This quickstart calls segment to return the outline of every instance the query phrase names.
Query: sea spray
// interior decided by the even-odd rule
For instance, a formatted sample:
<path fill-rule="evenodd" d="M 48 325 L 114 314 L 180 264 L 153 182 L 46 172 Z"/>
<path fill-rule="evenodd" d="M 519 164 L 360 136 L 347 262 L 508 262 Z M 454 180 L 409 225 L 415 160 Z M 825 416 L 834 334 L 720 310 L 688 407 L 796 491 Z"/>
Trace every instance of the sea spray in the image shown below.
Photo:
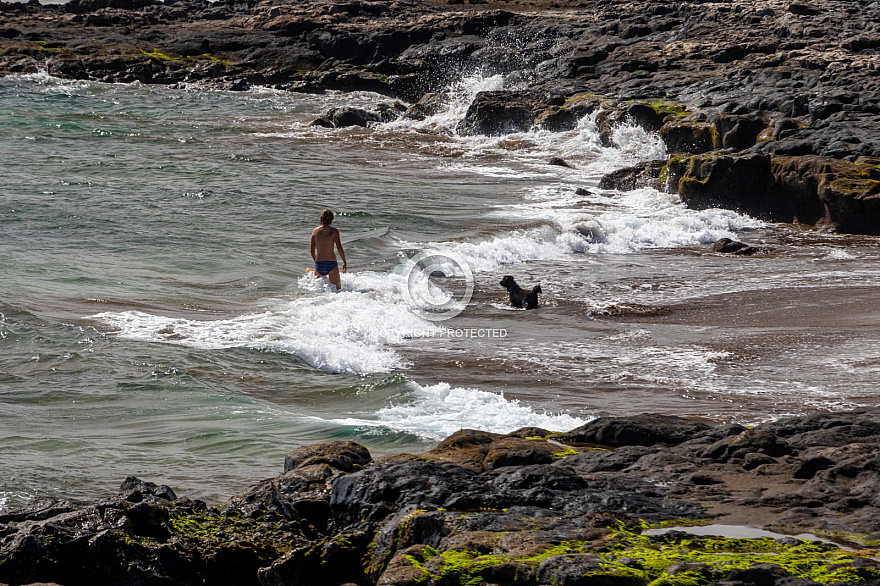
<path fill-rule="evenodd" d="M 486 75 L 481 71 L 476 71 L 453 82 L 442 92 L 443 107 L 438 111 L 422 120 L 415 120 L 404 118 L 378 126 L 386 130 L 397 131 L 408 129 L 414 129 L 420 131 L 434 131 L 454 134 L 457 123 L 463 118 L 474 98 L 479 92 L 500 90 L 505 88 L 504 76 L 499 74 L 493 75 Z"/>
<path fill-rule="evenodd" d="M 455 253 L 465 259 L 473 271 L 484 273 L 494 271 L 505 265 L 513 265 L 533 261 L 566 261 L 574 254 L 632 254 L 646 249 L 688 247 L 710 244 L 724 237 L 735 237 L 737 231 L 762 226 L 761 222 L 731 211 L 716 209 L 697 211 L 685 209 L 676 198 L 650 189 L 633 191 L 619 198 L 615 209 L 599 213 L 573 209 L 548 209 L 523 205 L 514 210 L 506 210 L 512 215 L 535 220 L 550 218 L 552 222 L 535 228 L 514 230 L 505 234 L 478 241 L 424 244 L 408 243 L 411 247 L 421 246 L 432 251 Z"/>
<path fill-rule="evenodd" d="M 664 141 L 655 133 L 649 132 L 640 126 L 629 123 L 623 123 L 615 126 L 612 132 L 612 142 L 622 158 L 634 162 L 666 159 L 667 151 Z"/>

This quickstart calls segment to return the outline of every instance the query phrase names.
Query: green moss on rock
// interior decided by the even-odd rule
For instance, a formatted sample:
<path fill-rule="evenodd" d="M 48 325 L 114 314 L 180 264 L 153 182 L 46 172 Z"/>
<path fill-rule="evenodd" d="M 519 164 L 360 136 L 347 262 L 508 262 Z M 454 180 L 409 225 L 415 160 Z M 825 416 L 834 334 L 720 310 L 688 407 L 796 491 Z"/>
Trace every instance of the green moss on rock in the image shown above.
<path fill-rule="evenodd" d="M 198 543 L 200 547 L 212 548 L 232 542 L 245 542 L 272 549 L 280 554 L 292 549 L 295 544 L 290 540 L 284 538 L 285 531 L 276 519 L 247 519 L 237 516 L 227 516 L 213 510 L 193 513 L 177 510 L 171 512 L 166 523 L 171 533 L 185 540 Z"/>
<path fill-rule="evenodd" d="M 655 110 L 655 112 L 673 120 L 679 120 L 690 115 L 691 113 L 683 104 L 664 100 L 656 100 L 656 101 L 646 103 Z"/>
<path fill-rule="evenodd" d="M 829 544 L 817 542 L 801 542 L 791 545 L 785 545 L 771 538 L 743 539 L 691 536 L 685 537 L 645 536 L 633 531 L 617 530 L 605 539 L 595 542 L 568 541 L 546 547 L 542 552 L 523 557 L 509 557 L 505 555 L 480 555 L 476 552 L 455 550 L 444 552 L 423 564 L 414 558 L 411 563 L 431 574 L 432 583 L 442 586 L 478 586 L 483 580 L 482 573 L 486 568 L 508 562 L 523 562 L 536 568 L 551 558 L 581 554 L 596 556 L 598 568 L 590 568 L 587 573 L 594 578 L 613 579 L 614 584 L 647 584 L 651 586 L 703 586 L 722 579 L 734 570 L 748 568 L 756 564 L 777 564 L 786 575 L 811 579 L 825 585 L 844 580 L 859 582 L 880 577 L 880 569 L 871 567 L 856 567 L 851 564 L 857 557 L 874 557 L 878 552 L 843 550 Z M 704 524 L 705 520 L 679 520 L 675 523 Z M 671 573 L 669 569 L 676 565 L 680 568 Z"/>
<path fill-rule="evenodd" d="M 869 197 L 875 195 L 880 194 L 880 181 L 862 178 L 855 176 L 843 176 L 833 180 L 830 185 L 837 192 L 846 196 L 863 197 Z"/>
<path fill-rule="evenodd" d="M 561 459 L 570 456 L 579 454 L 579 452 L 573 448 L 569 447 L 565 447 L 560 450 L 552 454 L 551 453 L 551 457 L 555 459 Z"/>
<path fill-rule="evenodd" d="M 164 54 L 155 49 L 149 52 L 142 49 L 139 51 L 144 55 L 163 61 L 182 61 L 185 59 L 182 57 L 172 57 Z"/>

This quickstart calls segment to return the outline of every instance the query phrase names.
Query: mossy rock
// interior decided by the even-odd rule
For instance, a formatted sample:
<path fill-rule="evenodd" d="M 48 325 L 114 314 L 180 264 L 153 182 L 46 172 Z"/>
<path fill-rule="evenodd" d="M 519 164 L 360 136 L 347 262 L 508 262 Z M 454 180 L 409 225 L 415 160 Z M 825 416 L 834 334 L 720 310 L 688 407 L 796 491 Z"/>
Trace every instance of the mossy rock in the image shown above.
<path fill-rule="evenodd" d="M 648 102 L 648 105 L 665 118 L 667 123 L 668 122 L 681 119 L 689 116 L 693 113 L 688 110 L 684 104 L 677 102 L 662 100 L 655 100 L 657 101 Z"/>

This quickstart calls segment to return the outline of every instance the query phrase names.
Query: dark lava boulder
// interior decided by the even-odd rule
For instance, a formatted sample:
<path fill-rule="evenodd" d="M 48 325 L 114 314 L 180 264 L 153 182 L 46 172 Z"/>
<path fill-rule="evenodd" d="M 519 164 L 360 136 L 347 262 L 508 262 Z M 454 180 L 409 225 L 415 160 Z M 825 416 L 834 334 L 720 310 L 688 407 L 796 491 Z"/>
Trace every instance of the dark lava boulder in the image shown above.
<path fill-rule="evenodd" d="M 868 234 L 880 234 L 880 181 L 880 159 L 862 158 L 854 162 L 815 156 L 783 157 L 745 151 L 740 153 L 717 152 L 687 157 L 679 155 L 670 156 L 666 169 L 668 176 L 667 186 L 670 191 L 679 194 L 683 202 L 692 209 L 722 208 L 730 209 L 772 221 L 790 222 L 794 221 L 827 226 L 841 232 Z"/>
<path fill-rule="evenodd" d="M 647 187 L 659 187 L 660 178 L 666 167 L 666 160 L 654 160 L 640 163 L 631 167 L 622 168 L 607 174 L 602 177 L 598 185 L 600 189 L 627 191 Z"/>
<path fill-rule="evenodd" d="M 762 427 L 785 439 L 790 446 L 799 449 L 807 449 L 811 447 L 838 447 L 853 443 L 880 443 L 880 408 L 862 408 L 854 411 L 835 413 L 816 413 L 789 418 L 764 424 Z"/>
<path fill-rule="evenodd" d="M 713 126 L 704 120 L 697 121 L 685 121 L 668 123 L 660 129 L 659 135 L 670 152 L 695 154 L 708 152 L 713 149 Z"/>
<path fill-rule="evenodd" d="M 409 505 L 424 508 L 430 506 L 435 508 L 444 506 L 451 497 L 472 491 L 476 472 L 457 466 L 444 466 L 428 461 L 394 463 L 369 469 L 339 478 L 334 484 L 330 501 L 337 519 L 350 520 L 378 520 L 396 510 Z"/>
<path fill-rule="evenodd" d="M 534 127 L 538 117 L 550 107 L 563 105 L 565 100 L 551 98 L 544 93 L 533 91 L 517 91 L 499 90 L 478 93 L 463 118 L 457 126 L 457 133 L 464 135 L 500 135 L 527 131 Z"/>
<path fill-rule="evenodd" d="M 766 217 L 772 210 L 766 208 L 774 202 L 767 202 L 764 195 L 772 181 L 770 156 L 751 153 L 743 156 L 718 155 L 713 153 L 708 155 L 699 155 L 687 158 L 671 157 L 669 163 L 670 187 L 681 196 L 683 202 L 692 209 L 703 209 L 719 207 Z"/>
<path fill-rule="evenodd" d="M 173 490 L 166 485 L 156 485 L 155 483 L 143 481 L 135 477 L 131 476 L 126 478 L 120 487 L 120 497 L 129 502 L 140 502 L 151 496 L 168 501 L 178 500 Z"/>
<path fill-rule="evenodd" d="M 367 527 L 358 525 L 350 527 L 331 538 L 326 538 L 293 550 L 276 559 L 269 567 L 259 569 L 258 573 L 260 586 L 311 586 L 321 584 L 344 584 L 348 583 L 367 584 L 362 557 L 373 539 L 373 532 Z"/>
<path fill-rule="evenodd" d="M 603 560 L 596 554 L 568 554 L 550 557 L 540 563 L 537 572 L 537 576 L 539 584 L 552 584 L 562 586 L 590 586 L 594 584 L 601 584 L 607 586 L 634 586 L 638 583 L 629 576 L 621 576 L 618 580 L 611 576 L 603 576 L 598 580 L 590 576 L 602 570 Z"/>
<path fill-rule="evenodd" d="M 361 469 L 373 460 L 367 448 L 357 443 L 349 441 L 335 441 L 325 443 L 308 445 L 296 449 L 288 453 L 285 458 L 284 468 L 285 472 L 316 464 L 326 464 L 334 468 L 347 472 Z"/>
<path fill-rule="evenodd" d="M 407 109 L 399 103 L 393 104 L 379 104 L 375 110 L 366 110 L 361 108 L 347 107 L 330 109 L 323 115 L 312 122 L 310 126 L 318 126 L 330 128 L 339 128 L 355 126 L 366 127 L 371 123 L 381 123 L 388 122 L 398 119 Z"/>
<path fill-rule="evenodd" d="M 702 453 L 702 457 L 725 462 L 733 458 L 744 458 L 748 453 L 757 452 L 772 457 L 784 456 L 791 453 L 791 448 L 786 441 L 767 429 L 761 428 L 747 430 L 737 435 L 728 436 L 706 448 Z"/>
<path fill-rule="evenodd" d="M 761 251 L 759 249 L 738 241 L 735 241 L 729 238 L 723 238 L 713 243 L 713 251 L 719 253 L 738 255 L 746 256 L 756 254 Z"/>
<path fill-rule="evenodd" d="M 710 429 L 708 425 L 674 416 L 651 414 L 643 414 L 629 417 L 601 417 L 571 431 L 554 436 L 558 441 L 580 444 L 588 443 L 612 446 L 651 446 L 655 444 L 664 444 L 675 445 L 688 440 L 698 433 Z"/>
<path fill-rule="evenodd" d="M 444 440 L 435 448 L 422 455 L 434 461 L 456 464 L 480 472 L 510 466 L 519 466 L 551 463 L 557 453 L 563 452 L 564 448 L 539 438 L 527 439 L 511 435 L 505 435 L 475 430 L 465 429 L 455 433 Z"/>

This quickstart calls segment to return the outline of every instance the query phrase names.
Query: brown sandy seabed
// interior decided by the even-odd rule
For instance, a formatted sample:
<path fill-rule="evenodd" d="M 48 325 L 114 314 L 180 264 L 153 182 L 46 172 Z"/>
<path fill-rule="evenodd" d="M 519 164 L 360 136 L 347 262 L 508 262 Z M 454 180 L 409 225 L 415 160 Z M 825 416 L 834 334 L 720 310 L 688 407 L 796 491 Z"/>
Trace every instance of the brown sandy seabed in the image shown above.
<path fill-rule="evenodd" d="M 715 326 L 723 328 L 771 328 L 786 331 L 806 329 L 820 329 L 844 333 L 856 330 L 880 331 L 880 286 L 858 286 L 854 287 L 813 287 L 779 288 L 714 295 L 681 304 L 667 306 L 645 314 L 625 313 L 609 319 L 629 323 L 654 323 L 684 325 Z"/>
<path fill-rule="evenodd" d="M 856 287 L 822 287 L 784 288 L 715 295 L 698 300 L 648 311 L 643 314 L 625 312 L 620 315 L 602 318 L 627 323 L 645 323 L 718 327 L 729 331 L 730 344 L 719 343 L 719 349 L 734 352 L 743 351 L 738 345 L 743 341 L 735 332 L 739 327 L 744 330 L 760 327 L 763 331 L 776 330 L 781 334 L 802 331 L 844 334 L 850 332 L 880 332 L 880 286 L 860 286 Z M 760 475 L 747 472 L 730 474 L 728 469 L 717 476 L 735 499 L 756 499 L 796 493 L 805 481 L 794 480 L 784 465 L 763 467 Z M 707 505 L 713 513 L 722 515 L 713 522 L 721 524 L 773 527 L 785 509 L 745 506 L 722 497 L 719 502 L 712 498 L 713 488 L 704 486 Z"/>

